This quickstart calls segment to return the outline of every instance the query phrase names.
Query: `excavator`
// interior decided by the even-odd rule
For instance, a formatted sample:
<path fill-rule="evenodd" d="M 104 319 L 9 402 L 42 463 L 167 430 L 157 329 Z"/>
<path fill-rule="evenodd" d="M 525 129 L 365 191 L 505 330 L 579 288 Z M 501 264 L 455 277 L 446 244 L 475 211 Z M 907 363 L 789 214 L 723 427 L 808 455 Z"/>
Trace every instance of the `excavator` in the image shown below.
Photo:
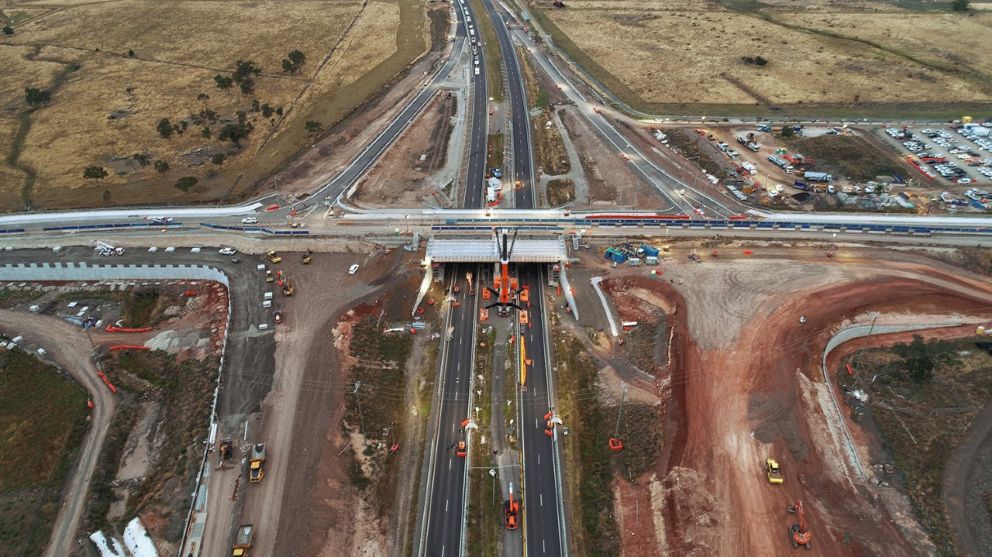
<path fill-rule="evenodd" d="M 502 231 L 502 239 L 500 235 L 500 230 L 496 228 L 495 233 L 500 252 L 500 276 L 494 280 L 494 288 L 486 288 L 496 297 L 497 301 L 487 306 L 486 310 L 496 306 L 499 316 L 508 316 L 512 309 L 521 309 L 516 300 L 520 289 L 517 277 L 509 277 L 509 261 L 516 235 L 515 229 L 512 241 L 506 231 Z"/>
<path fill-rule="evenodd" d="M 797 500 L 794 506 L 788 509 L 788 512 L 796 514 L 798 522 L 793 524 L 789 530 L 791 542 L 794 548 L 801 546 L 808 550 L 811 549 L 811 534 L 807 529 L 806 519 L 801 501 Z"/>
<path fill-rule="evenodd" d="M 516 530 L 519 526 L 518 518 L 520 509 L 519 501 L 514 500 L 512 482 L 509 487 L 509 499 L 504 502 L 504 524 L 507 530 Z"/>

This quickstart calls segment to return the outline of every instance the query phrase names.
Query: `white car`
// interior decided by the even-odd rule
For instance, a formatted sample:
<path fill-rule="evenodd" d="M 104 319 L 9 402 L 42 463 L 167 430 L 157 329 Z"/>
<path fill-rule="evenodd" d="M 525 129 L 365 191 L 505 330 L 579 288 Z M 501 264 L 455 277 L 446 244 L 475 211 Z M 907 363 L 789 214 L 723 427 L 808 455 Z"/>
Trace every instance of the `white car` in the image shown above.
<path fill-rule="evenodd" d="M 241 223 L 244 224 L 255 224 L 259 223 L 257 217 L 249 216 L 250 217 L 246 217 L 242 218 Z"/>
<path fill-rule="evenodd" d="M 219 254 L 227 256 L 234 255 L 237 253 L 237 250 L 233 248 L 229 247 L 224 247 L 219 250 Z"/>
<path fill-rule="evenodd" d="M 348 269 L 348 274 L 353 275 L 355 275 L 359 269 L 359 265 L 358 264 L 354 264 Z"/>

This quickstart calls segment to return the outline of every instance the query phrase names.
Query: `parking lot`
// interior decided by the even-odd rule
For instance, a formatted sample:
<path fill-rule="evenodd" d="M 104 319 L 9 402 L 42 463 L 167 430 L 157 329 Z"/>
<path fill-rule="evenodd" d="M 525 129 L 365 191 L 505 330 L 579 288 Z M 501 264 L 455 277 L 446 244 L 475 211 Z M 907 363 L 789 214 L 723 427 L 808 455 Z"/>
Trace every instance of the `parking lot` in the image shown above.
<path fill-rule="evenodd" d="M 971 124 L 957 124 L 950 126 L 888 128 L 884 130 L 889 140 L 895 144 L 900 152 L 906 154 L 907 161 L 926 176 L 962 185 L 992 183 L 992 138 L 987 127 Z"/>

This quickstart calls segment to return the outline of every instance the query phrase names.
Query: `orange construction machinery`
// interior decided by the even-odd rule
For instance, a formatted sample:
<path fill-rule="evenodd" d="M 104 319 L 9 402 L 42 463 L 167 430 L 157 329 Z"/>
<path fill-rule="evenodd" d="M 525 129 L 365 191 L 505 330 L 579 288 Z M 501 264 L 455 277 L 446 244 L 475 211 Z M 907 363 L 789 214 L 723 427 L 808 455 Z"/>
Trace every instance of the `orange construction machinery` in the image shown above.
<path fill-rule="evenodd" d="M 533 361 L 527 357 L 525 339 L 523 335 L 520 335 L 520 343 L 519 347 L 520 361 L 520 384 L 521 388 L 526 389 L 527 367 L 533 364 Z"/>
<path fill-rule="evenodd" d="M 500 316 L 507 316 L 514 309 L 521 309 L 516 302 L 519 291 L 519 284 L 517 278 L 509 276 L 509 261 L 516 235 L 515 229 L 512 240 L 506 230 L 494 229 L 494 232 L 500 252 L 500 276 L 494 279 L 494 287 L 488 290 L 497 298 L 496 302 L 489 304 L 486 308 L 496 307 Z"/>
<path fill-rule="evenodd" d="M 801 546 L 811 550 L 811 535 L 807 528 L 806 519 L 801 501 L 797 500 L 794 506 L 788 509 L 789 512 L 797 515 L 798 522 L 793 524 L 789 530 L 791 542 L 794 548 Z"/>
<path fill-rule="evenodd" d="M 504 502 L 504 524 L 507 529 L 512 530 L 516 530 L 519 526 L 519 521 L 520 503 L 514 499 L 512 482 L 509 487 L 509 499 Z"/>

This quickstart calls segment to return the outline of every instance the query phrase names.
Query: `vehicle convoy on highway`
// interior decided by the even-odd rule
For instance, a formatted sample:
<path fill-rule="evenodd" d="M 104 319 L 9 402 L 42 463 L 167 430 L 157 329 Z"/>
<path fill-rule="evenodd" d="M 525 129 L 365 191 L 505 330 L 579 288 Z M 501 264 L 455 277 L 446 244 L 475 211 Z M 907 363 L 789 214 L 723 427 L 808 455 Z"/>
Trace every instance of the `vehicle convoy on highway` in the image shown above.
<path fill-rule="evenodd" d="M 102 5 L 33 14 L 4 9 L 4 40 L 16 49 L 53 41 L 82 56 L 68 79 L 21 67 L 54 62 L 17 58 L 6 103 L 22 115 L 19 137 L 0 176 L 19 182 L 0 219 L 0 403 L 12 416 L 0 453 L 13 454 L 8 522 L 27 532 L 14 552 L 51 557 L 84 552 L 115 556 L 126 541 L 134 555 L 506 555 L 783 555 L 801 547 L 826 555 L 984 554 L 992 529 L 979 487 L 992 481 L 982 449 L 992 443 L 992 305 L 992 157 L 992 116 L 977 80 L 901 56 L 897 39 L 967 62 L 971 53 L 941 40 L 950 24 L 970 44 L 992 39 L 981 14 L 962 4 L 938 17 L 896 13 L 872 0 L 862 14 L 829 14 L 880 46 L 875 60 L 851 53 L 871 87 L 795 29 L 820 27 L 818 3 L 799 9 L 758 6 L 714 16 L 728 41 L 753 45 L 733 53 L 702 28 L 677 46 L 699 75 L 689 76 L 636 41 L 670 46 L 672 18 L 626 0 L 603 6 L 458 0 L 449 4 L 343 2 L 315 12 L 294 4 L 273 17 L 271 6 L 206 6 L 186 27 L 209 38 L 217 21 L 234 22 L 235 44 L 209 48 L 187 78 L 175 80 L 159 31 L 179 24 L 145 6 L 123 16 Z M 99 48 L 118 53 L 99 64 L 127 64 L 132 86 L 112 95 L 93 84 Z M 79 113 L 108 115 L 86 126 L 91 141 L 69 145 Z M 62 28 L 71 19 L 106 43 L 93 46 Z M 644 59 L 667 77 L 642 83 Z M 879 35 L 877 12 L 897 31 Z M 824 65 L 815 72 L 795 71 L 811 60 Z M 944 121 L 949 106 L 969 109 Z"/>

